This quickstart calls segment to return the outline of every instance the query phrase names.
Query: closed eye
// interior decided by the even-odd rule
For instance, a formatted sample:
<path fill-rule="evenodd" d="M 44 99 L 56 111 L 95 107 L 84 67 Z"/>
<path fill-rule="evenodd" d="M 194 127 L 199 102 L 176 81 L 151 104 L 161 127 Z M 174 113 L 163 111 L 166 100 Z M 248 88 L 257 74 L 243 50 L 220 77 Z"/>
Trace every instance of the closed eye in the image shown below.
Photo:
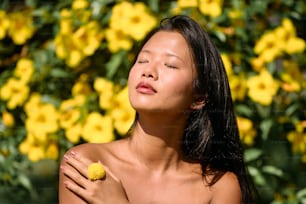
<path fill-rule="evenodd" d="M 148 63 L 148 60 L 138 60 L 137 62 L 141 64 L 144 63 Z"/>
<path fill-rule="evenodd" d="M 173 69 L 177 69 L 179 67 L 169 64 L 165 64 L 166 67 Z"/>

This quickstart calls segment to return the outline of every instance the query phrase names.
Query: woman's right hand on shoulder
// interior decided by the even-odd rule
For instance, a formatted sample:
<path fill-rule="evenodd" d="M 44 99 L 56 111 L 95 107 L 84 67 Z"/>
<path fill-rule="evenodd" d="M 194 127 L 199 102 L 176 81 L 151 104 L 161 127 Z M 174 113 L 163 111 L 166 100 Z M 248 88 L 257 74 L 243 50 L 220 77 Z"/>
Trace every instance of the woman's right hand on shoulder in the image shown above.
<path fill-rule="evenodd" d="M 114 176 L 111 172 L 106 166 L 102 164 L 106 170 L 106 174 L 104 178 L 93 181 L 89 180 L 87 175 L 88 173 L 88 166 L 92 163 L 98 161 L 92 161 L 85 157 L 75 150 L 71 150 L 66 153 L 60 167 L 59 202 L 61 204 L 75 204 L 79 203 L 102 204 L 125 204 L 129 203 L 124 189 L 119 179 Z"/>

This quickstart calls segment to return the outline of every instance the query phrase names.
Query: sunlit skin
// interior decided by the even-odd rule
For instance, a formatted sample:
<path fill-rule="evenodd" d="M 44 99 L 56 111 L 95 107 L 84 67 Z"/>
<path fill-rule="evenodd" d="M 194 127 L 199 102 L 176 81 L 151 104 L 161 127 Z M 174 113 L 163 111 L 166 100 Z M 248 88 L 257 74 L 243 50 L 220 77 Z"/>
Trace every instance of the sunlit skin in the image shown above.
<path fill-rule="evenodd" d="M 130 72 L 128 83 L 129 87 L 129 97 L 132 105 L 138 113 L 138 121 L 131 136 L 125 139 L 105 144 L 86 144 L 74 147 L 66 154 L 61 165 L 60 177 L 59 204 L 86 203 L 76 195 L 79 195 L 90 203 L 107 203 L 158 204 L 225 204 L 241 204 L 241 194 L 237 178 L 231 173 L 226 173 L 217 183 L 210 187 L 206 186 L 210 177 L 203 178 L 200 164 L 187 162 L 182 158 L 180 144 L 188 113 L 192 109 L 200 108 L 206 104 L 202 103 L 199 107 L 192 104 L 196 99 L 193 89 L 193 81 L 197 77 L 192 56 L 187 43 L 181 34 L 174 32 L 159 31 L 145 44 Z M 87 167 L 90 163 L 100 161 L 106 168 L 106 178 L 93 182 L 85 178 L 87 173 Z M 80 171 L 79 174 L 72 166 Z"/>

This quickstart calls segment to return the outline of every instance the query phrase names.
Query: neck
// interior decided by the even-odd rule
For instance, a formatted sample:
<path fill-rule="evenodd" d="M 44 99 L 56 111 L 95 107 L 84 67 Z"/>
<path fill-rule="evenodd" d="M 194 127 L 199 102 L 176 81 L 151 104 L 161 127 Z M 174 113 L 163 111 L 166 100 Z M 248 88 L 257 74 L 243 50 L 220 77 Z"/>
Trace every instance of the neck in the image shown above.
<path fill-rule="evenodd" d="M 142 166 L 152 171 L 159 172 L 161 173 L 174 168 L 179 168 L 179 165 L 182 164 L 181 149 L 181 144 L 186 118 L 185 116 L 169 118 L 168 116 L 166 120 L 163 116 L 159 117 L 145 116 L 139 115 L 137 123 L 135 128 L 129 141 L 129 147 L 131 152 L 138 161 L 137 162 Z"/>

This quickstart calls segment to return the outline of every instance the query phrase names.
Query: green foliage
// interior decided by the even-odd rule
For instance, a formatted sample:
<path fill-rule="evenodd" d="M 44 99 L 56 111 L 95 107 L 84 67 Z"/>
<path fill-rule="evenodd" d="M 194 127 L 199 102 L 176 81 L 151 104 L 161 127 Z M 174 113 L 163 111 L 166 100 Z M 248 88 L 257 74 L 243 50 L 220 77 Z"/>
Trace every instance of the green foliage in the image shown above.
<path fill-rule="evenodd" d="M 86 142 L 84 138 L 75 143 L 70 140 L 62 127 L 47 135 L 47 142 L 43 144 L 45 149 L 49 143 L 56 144 L 58 156 L 54 158 L 46 157 L 35 162 L 32 157 L 21 152 L 21 144 L 29 138 L 29 130 L 26 124 L 29 117 L 25 107 L 33 93 L 40 93 L 42 102 L 52 104 L 59 111 L 63 102 L 75 97 L 73 91 L 77 83 L 82 82 L 81 88 L 87 101 L 81 106 L 79 122 L 85 120 L 91 112 L 96 111 L 105 115 L 112 110 L 99 107 L 99 93 L 94 87 L 95 80 L 100 77 L 115 83 L 114 93 L 119 91 L 126 85 L 128 73 L 140 42 L 128 31 L 133 31 L 133 27 L 122 28 L 124 35 L 116 41 L 128 37 L 131 47 L 114 51 L 110 50 L 111 41 L 105 34 L 109 28 L 114 14 L 112 9 L 123 1 L 117 0 L 88 0 L 88 6 L 76 11 L 72 10 L 73 0 L 13 0 L 1 0 L 0 5 L 0 109 L 1 114 L 0 123 L 0 203 L 37 203 L 57 203 L 57 174 L 60 158 L 69 147 Z M 230 69 L 229 78 L 238 118 L 248 119 L 240 124 L 241 138 L 245 148 L 245 160 L 261 199 L 260 203 L 283 204 L 295 204 L 306 203 L 306 92 L 305 24 L 306 4 L 304 0 L 256 0 L 248 1 L 232 0 L 224 1 L 220 15 L 206 14 L 199 6 L 178 8 L 180 1 L 169 1 L 147 0 L 145 1 L 128 1 L 132 3 L 143 2 L 148 10 L 137 17 L 150 14 L 157 22 L 163 18 L 177 13 L 189 15 L 199 22 L 210 35 L 222 54 L 228 58 L 228 64 L 224 58 L 225 67 Z M 29 87 L 29 93 L 23 102 L 11 108 L 8 101 L 1 93 L 10 79 L 25 77 L 25 71 L 21 72 L 23 76 L 15 76 L 18 62 L 23 58 L 30 59 L 33 63 L 33 73 L 23 87 Z M 86 55 L 84 50 L 87 45 L 95 46 L 94 40 L 87 44 L 86 37 L 78 38 L 70 48 L 69 41 L 74 38 L 79 28 L 96 21 L 98 26 L 90 29 L 99 31 L 92 37 L 99 42 L 92 53 Z M 26 26 L 26 32 L 21 29 L 23 25 L 27 25 L 25 21 L 10 31 L 5 26 L 5 19 L 10 19 L 10 25 L 14 22 L 12 14 L 22 14 L 22 19 L 32 18 L 33 30 Z M 285 27 L 283 19 L 289 19 L 294 28 L 287 24 L 286 38 L 277 37 L 264 45 L 263 37 L 279 28 Z M 72 29 L 68 35 L 61 35 L 66 28 L 62 25 L 64 17 L 62 11 L 69 10 Z M 246 86 L 252 79 L 257 80 L 258 96 L 251 96 L 252 86 Z M 275 92 L 270 91 L 271 101 L 261 101 L 268 97 L 260 95 L 275 85 Z M 270 59 L 272 54 L 267 52 L 276 47 L 282 51 Z M 259 43 L 266 47 L 260 52 L 255 51 Z M 268 72 L 271 77 L 271 83 L 267 85 L 270 79 L 265 75 L 261 75 L 263 70 Z M 122 137 L 114 127 L 115 139 Z M 8 112 L 14 119 L 3 117 Z M 265 59 L 257 65 L 252 61 Z M 24 37 L 23 41 L 18 43 L 18 37 Z M 4 37 L 1 37 L 1 30 L 4 30 Z M 68 46 L 61 49 L 59 48 L 64 44 Z M 79 52 L 70 58 L 74 51 Z M 6 16 L 2 19 L 2 10 Z M 289 44 L 278 47 L 285 42 Z M 253 78 L 263 76 L 267 78 Z M 238 79 L 238 84 L 233 83 Z"/>

